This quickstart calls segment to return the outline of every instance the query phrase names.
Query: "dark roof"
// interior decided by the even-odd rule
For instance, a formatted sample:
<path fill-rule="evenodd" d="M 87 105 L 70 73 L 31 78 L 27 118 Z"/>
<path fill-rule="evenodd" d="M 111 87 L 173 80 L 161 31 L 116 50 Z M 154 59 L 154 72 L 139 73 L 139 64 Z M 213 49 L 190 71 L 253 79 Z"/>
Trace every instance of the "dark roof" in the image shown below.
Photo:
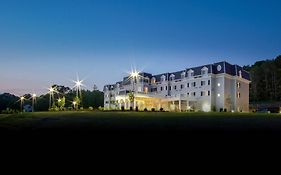
<path fill-rule="evenodd" d="M 166 73 L 155 75 L 149 74 L 151 73 L 142 72 L 139 74 L 143 77 L 149 77 L 150 79 L 154 77 L 155 77 L 157 83 L 161 81 L 161 76 L 165 75 L 166 76 L 166 80 L 170 78 L 170 75 L 174 74 L 175 76 L 175 80 L 180 79 L 181 79 L 181 74 L 186 71 L 186 75 L 184 76 L 188 76 L 187 73 L 189 70 L 193 70 L 194 72 L 194 76 L 202 75 L 201 74 L 201 72 L 202 68 L 207 67 L 208 69 L 208 73 L 218 74 L 225 73 L 234 76 L 239 76 L 239 71 L 243 72 L 242 73 L 242 78 L 249 80 L 250 80 L 250 76 L 248 72 L 244 70 L 243 69 L 242 67 L 237 65 L 233 65 L 227 62 L 223 61 L 224 62 L 219 62 L 217 63 L 200 66 L 196 67 L 188 68 L 185 70 L 170 73 Z M 104 87 L 108 86 L 108 87 L 112 86 L 116 87 L 116 85 L 117 83 L 118 83 L 122 86 L 123 85 L 127 85 L 131 83 L 128 79 L 129 78 L 128 76 L 123 78 L 123 81 L 119 82 L 118 82 L 115 84 L 113 85 L 107 85 Z M 221 70 L 219 71 L 218 72 L 217 68 L 219 64 L 221 66 Z"/>

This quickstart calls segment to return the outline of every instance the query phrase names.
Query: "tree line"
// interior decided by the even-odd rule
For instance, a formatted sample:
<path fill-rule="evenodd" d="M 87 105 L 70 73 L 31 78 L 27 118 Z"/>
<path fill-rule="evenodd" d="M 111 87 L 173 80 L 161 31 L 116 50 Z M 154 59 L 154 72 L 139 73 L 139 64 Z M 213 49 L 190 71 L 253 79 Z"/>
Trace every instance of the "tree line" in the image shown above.
<path fill-rule="evenodd" d="M 250 87 L 250 102 L 253 103 L 272 102 L 276 102 L 281 101 L 281 55 L 273 59 L 269 59 L 261 61 L 257 61 L 256 63 L 252 65 L 244 66 L 244 69 L 250 73 L 251 82 Z"/>
<path fill-rule="evenodd" d="M 64 86 L 58 85 L 54 85 L 51 87 L 56 87 L 56 89 L 57 93 L 54 94 L 55 98 L 55 103 L 51 104 L 57 107 L 69 108 L 74 107 L 72 103 L 76 96 L 76 91 Z M 85 109 L 91 108 L 96 109 L 104 106 L 104 96 L 103 92 L 100 91 L 95 88 L 92 91 L 88 90 L 82 90 L 82 97 L 80 106 L 84 108 Z M 20 111 L 20 97 L 7 93 L 5 93 L 0 95 L 0 112 L 8 109 L 16 111 Z M 47 93 L 36 98 L 35 109 L 35 111 L 48 111 L 50 106 L 49 102 L 50 97 L 51 96 Z M 24 94 L 25 99 L 24 101 L 24 105 L 32 105 L 32 95 L 30 94 L 26 94 L 25 96 Z M 63 99 L 61 101 L 57 100 L 59 99 Z"/>

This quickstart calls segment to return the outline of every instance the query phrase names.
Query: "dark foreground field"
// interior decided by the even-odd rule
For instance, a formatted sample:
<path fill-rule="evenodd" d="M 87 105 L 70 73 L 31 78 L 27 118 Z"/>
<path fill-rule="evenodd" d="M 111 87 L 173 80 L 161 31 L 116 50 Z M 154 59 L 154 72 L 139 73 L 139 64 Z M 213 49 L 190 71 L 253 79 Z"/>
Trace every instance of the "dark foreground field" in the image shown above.
<path fill-rule="evenodd" d="M 60 112 L 56 113 L 50 112 L 39 113 L 28 113 L 13 115 L 0 115 L 0 132 L 22 133 L 27 132 L 34 133 L 58 131 L 68 133 L 130 133 L 156 133 L 160 132 L 173 133 L 177 133 L 222 134 L 281 134 L 281 114 L 253 114 L 219 113 L 150 113 L 118 112 Z"/>

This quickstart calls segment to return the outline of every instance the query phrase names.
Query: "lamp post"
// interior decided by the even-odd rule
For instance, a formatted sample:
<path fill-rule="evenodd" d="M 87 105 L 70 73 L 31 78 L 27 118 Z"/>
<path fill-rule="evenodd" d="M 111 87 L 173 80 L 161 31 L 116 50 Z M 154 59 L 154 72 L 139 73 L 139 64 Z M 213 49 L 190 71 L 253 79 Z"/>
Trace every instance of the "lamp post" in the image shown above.
<path fill-rule="evenodd" d="M 51 109 L 52 104 L 52 100 L 54 100 L 54 95 L 55 89 L 52 87 L 50 87 L 49 90 L 49 109 Z"/>
<path fill-rule="evenodd" d="M 20 103 L 21 112 L 23 112 L 23 106 L 25 98 L 23 95 L 21 98 L 20 96 L 20 102 L 21 104 Z"/>
<path fill-rule="evenodd" d="M 38 95 L 34 94 L 32 96 L 32 112 L 34 112 L 34 107 L 36 102 L 36 98 L 37 96 Z"/>

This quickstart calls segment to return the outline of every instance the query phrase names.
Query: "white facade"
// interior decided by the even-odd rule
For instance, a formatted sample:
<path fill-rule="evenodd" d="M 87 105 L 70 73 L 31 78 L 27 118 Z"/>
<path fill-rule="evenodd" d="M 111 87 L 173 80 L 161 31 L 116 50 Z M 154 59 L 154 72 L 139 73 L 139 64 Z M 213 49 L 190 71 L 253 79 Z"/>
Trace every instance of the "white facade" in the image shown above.
<path fill-rule="evenodd" d="M 240 112 L 249 112 L 249 74 L 237 65 L 232 65 L 226 62 L 221 62 L 219 63 L 211 64 L 188 69 L 172 73 L 167 73 L 156 75 L 145 73 L 140 73 L 140 76 L 137 81 L 132 80 L 127 77 L 121 82 L 111 85 L 106 85 L 104 88 L 105 99 L 104 97 L 104 105 L 105 109 L 122 109 L 120 108 L 128 109 L 138 107 L 139 110 L 151 110 L 153 107 L 156 111 L 162 108 L 167 111 L 185 111 L 189 110 L 210 112 L 208 111 L 220 111 L 222 110 Z M 135 96 L 134 100 L 130 100 L 129 96 L 130 92 Z"/>

